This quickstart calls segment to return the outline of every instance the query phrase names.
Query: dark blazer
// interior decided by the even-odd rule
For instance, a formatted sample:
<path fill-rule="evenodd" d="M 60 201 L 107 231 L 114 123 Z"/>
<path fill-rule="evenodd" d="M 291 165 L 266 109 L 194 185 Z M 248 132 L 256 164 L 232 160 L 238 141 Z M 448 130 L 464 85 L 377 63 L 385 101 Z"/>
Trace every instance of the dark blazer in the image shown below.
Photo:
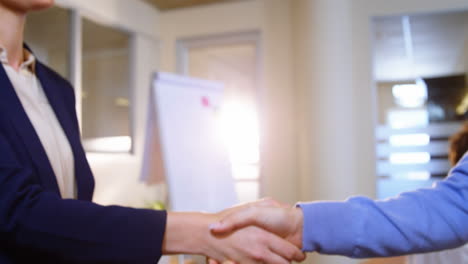
<path fill-rule="evenodd" d="M 55 113 L 70 143 L 75 159 L 75 174 L 78 192 L 78 200 L 61 199 L 55 175 L 44 149 L 3 67 L 0 65 L 0 263 L 152 263 L 156 263 L 160 256 L 166 221 L 166 212 L 141 209 L 134 209 L 116 206 L 101 206 L 91 202 L 94 186 L 94 180 L 81 143 L 78 123 L 76 117 L 74 92 L 72 86 L 56 73 L 39 62 L 36 62 L 36 74 Z"/>

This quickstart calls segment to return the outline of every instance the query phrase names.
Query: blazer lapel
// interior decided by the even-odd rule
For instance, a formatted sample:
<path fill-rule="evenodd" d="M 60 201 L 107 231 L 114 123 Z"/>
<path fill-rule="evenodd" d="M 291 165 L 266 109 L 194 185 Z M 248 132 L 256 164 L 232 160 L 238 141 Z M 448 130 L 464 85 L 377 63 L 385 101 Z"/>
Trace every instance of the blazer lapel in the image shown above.
<path fill-rule="evenodd" d="M 0 68 L 0 105 L 4 107 L 8 114 L 7 114 L 14 126 L 17 133 L 23 142 L 31 158 L 38 170 L 39 178 L 44 189 L 60 194 L 55 174 L 45 151 L 35 130 L 26 113 L 2 65 Z"/>
<path fill-rule="evenodd" d="M 75 178 L 78 192 L 77 195 L 79 200 L 91 200 L 93 191 L 93 186 L 88 183 L 86 178 L 82 175 L 92 175 L 89 165 L 86 160 L 86 156 L 81 144 L 79 129 L 73 121 L 76 117 L 67 109 L 74 106 L 67 106 L 62 95 L 61 90 L 69 88 L 67 87 L 62 87 L 63 83 L 57 81 L 43 64 L 37 61 L 36 64 L 36 74 L 42 86 L 50 104 L 67 138 L 73 153 L 74 159 L 74 166 Z M 84 177 L 76 177 L 79 175 Z"/>

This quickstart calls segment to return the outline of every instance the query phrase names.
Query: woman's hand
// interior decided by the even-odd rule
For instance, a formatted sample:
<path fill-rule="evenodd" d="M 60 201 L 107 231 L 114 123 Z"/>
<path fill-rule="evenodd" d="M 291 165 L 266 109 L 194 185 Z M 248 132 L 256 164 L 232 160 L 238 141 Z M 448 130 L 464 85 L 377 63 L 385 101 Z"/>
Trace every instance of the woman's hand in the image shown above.
<path fill-rule="evenodd" d="M 270 199 L 266 199 L 260 201 L 229 209 L 224 212 L 223 213 L 219 221 L 210 225 L 210 228 L 214 234 L 222 234 L 234 231 L 251 225 L 260 227 L 288 240 L 299 248 L 302 248 L 303 214 L 302 209 L 285 205 Z"/>
<path fill-rule="evenodd" d="M 295 261 L 301 261 L 305 258 L 304 253 L 300 251 L 297 247 L 287 241 L 276 235 L 268 232 L 256 226 L 250 226 L 227 234 L 223 236 L 211 237 L 212 243 L 208 243 L 211 248 L 207 248 L 206 255 L 216 260 L 223 262 L 229 260 L 238 263 L 262 263 L 285 264 Z"/>
<path fill-rule="evenodd" d="M 263 263 L 284 264 L 294 261 L 301 261 L 305 258 L 304 253 L 300 251 L 298 247 L 278 236 L 256 226 L 251 226 L 230 232 L 226 231 L 219 235 L 215 235 L 210 232 L 210 224 L 216 222 L 224 216 L 234 212 L 232 208 L 217 214 L 189 213 L 168 213 L 165 236 L 163 244 L 163 254 L 176 254 L 181 253 L 205 255 L 217 261 L 222 262 L 229 260 L 238 263 Z M 236 210 L 246 207 L 246 204 L 237 208 Z"/>

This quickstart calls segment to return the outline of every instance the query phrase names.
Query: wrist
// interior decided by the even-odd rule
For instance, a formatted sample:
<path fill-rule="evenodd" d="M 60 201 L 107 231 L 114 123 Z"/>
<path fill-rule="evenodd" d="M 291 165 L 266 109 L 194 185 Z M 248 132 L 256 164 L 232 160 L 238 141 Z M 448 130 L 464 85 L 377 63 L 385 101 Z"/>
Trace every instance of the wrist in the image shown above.
<path fill-rule="evenodd" d="M 163 254 L 198 254 L 205 255 L 207 250 L 207 243 L 209 239 L 209 224 L 216 221 L 215 216 L 211 214 L 192 212 L 169 212 L 167 218 L 166 229 L 163 244 Z"/>
<path fill-rule="evenodd" d="M 304 221 L 304 217 L 303 213 L 302 208 L 298 207 L 294 207 L 292 208 L 291 209 L 291 218 L 293 223 L 293 227 L 292 234 L 290 240 L 293 244 L 302 249 L 303 229 Z"/>

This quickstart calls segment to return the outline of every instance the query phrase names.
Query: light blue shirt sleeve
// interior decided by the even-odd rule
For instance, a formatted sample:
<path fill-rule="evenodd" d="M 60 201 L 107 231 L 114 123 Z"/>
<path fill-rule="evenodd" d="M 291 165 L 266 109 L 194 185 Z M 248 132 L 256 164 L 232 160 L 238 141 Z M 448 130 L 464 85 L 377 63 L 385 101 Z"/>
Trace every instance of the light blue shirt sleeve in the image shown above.
<path fill-rule="evenodd" d="M 320 202 L 300 203 L 296 205 L 303 209 L 304 217 L 303 242 L 303 250 L 359 258 L 383 256 L 392 256 L 433 251 L 457 247 L 468 242 L 468 155 L 465 155 L 462 159 L 450 172 L 446 179 L 437 183 L 434 187 L 400 194 L 399 196 L 391 199 L 377 201 L 364 197 L 354 197 L 342 202 Z"/>

